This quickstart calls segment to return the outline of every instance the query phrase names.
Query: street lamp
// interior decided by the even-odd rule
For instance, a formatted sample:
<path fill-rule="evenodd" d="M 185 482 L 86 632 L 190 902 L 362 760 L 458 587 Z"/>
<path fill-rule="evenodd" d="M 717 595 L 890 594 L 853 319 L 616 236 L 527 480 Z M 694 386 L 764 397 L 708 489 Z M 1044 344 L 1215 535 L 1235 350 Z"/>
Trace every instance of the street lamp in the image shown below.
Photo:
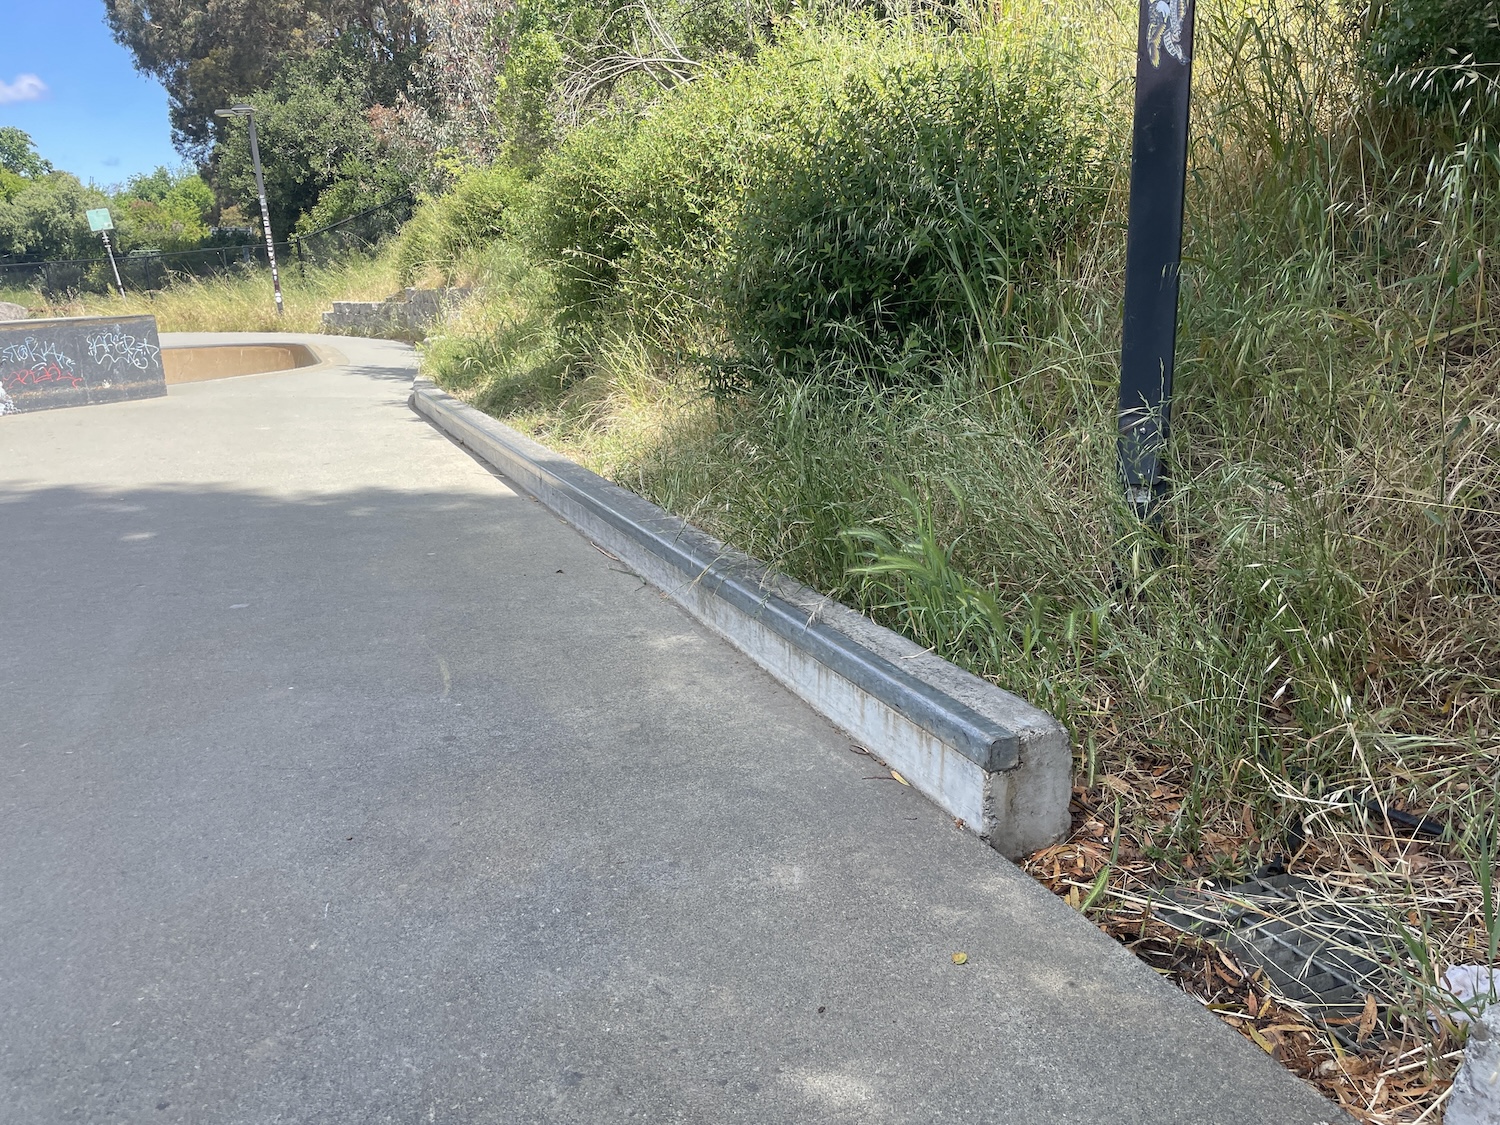
<path fill-rule="evenodd" d="M 274 244 L 263 178 L 252 106 L 244 103 L 225 109 L 216 110 L 215 115 L 221 117 L 244 117 L 248 119 L 250 146 L 268 254 L 268 259 L 272 275 L 276 308 L 279 316 L 284 315 L 283 299 L 275 255 Z"/>

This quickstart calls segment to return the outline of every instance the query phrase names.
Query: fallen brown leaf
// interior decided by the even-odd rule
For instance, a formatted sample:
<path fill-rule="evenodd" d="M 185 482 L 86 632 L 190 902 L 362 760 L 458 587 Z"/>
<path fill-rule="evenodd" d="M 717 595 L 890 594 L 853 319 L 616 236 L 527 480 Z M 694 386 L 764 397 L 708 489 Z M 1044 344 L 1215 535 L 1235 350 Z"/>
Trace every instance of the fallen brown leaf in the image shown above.
<path fill-rule="evenodd" d="M 1357 1037 L 1359 1042 L 1363 1043 L 1373 1032 L 1378 1015 L 1376 997 L 1372 994 L 1367 994 L 1363 1012 L 1360 1018 Z"/>
<path fill-rule="evenodd" d="M 1134 791 L 1130 785 L 1123 779 L 1111 774 L 1106 774 L 1100 777 L 1101 783 L 1121 794 L 1127 796 L 1131 795 Z"/>

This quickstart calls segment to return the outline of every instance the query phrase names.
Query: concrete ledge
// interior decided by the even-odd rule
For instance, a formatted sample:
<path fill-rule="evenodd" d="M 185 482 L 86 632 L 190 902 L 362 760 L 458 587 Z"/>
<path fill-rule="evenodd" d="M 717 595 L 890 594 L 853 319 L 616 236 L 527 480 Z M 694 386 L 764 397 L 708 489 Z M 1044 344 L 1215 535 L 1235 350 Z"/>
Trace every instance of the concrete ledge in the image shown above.
<path fill-rule="evenodd" d="M 610 483 L 419 379 L 410 395 L 413 408 L 706 623 L 1001 853 L 1013 858 L 1057 841 L 1069 828 L 1071 752 L 1067 731 L 1052 716 L 964 671 L 842 605 L 782 576 L 632 493 Z"/>
<path fill-rule="evenodd" d="M 156 319 L 148 314 L 117 317 L 42 318 L 0 322 L 0 415 L 164 396 L 166 391 Z"/>

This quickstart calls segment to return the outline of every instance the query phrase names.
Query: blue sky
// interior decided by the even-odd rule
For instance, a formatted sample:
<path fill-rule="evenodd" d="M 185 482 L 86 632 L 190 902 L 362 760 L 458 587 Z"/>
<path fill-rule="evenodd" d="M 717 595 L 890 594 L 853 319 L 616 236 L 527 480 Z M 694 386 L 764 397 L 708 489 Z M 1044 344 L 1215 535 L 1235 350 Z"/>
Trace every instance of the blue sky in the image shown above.
<path fill-rule="evenodd" d="M 59 168 L 101 185 L 123 182 L 129 175 L 150 171 L 161 164 L 176 168 L 182 160 L 171 145 L 166 93 L 156 81 L 135 71 L 130 53 L 114 41 L 105 22 L 103 0 L 0 0 L 0 126 L 17 126 L 31 135 L 40 154 Z"/>

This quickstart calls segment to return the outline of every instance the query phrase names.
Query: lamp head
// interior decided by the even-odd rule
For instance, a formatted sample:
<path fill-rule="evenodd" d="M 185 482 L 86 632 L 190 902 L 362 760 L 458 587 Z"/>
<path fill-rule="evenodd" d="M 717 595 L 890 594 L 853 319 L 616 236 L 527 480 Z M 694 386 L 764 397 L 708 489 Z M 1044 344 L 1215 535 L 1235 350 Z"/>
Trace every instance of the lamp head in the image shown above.
<path fill-rule="evenodd" d="M 247 117 L 253 115 L 253 106 L 246 104 L 239 104 L 226 109 L 214 110 L 215 116 L 224 117 Z"/>

